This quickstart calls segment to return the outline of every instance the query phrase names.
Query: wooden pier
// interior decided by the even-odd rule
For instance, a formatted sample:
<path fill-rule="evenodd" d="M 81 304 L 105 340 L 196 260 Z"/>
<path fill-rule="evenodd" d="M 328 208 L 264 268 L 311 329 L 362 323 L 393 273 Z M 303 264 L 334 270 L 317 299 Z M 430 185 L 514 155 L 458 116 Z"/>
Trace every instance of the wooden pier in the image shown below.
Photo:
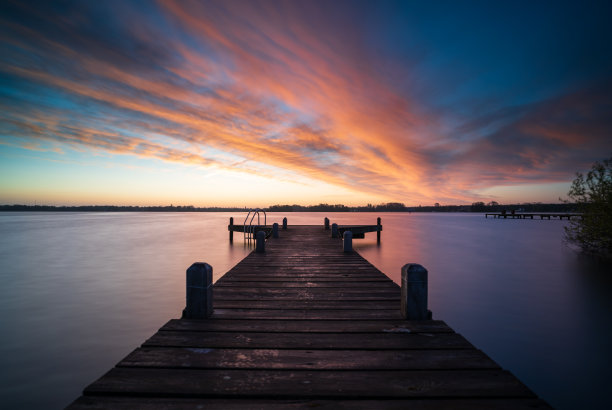
<path fill-rule="evenodd" d="M 485 216 L 487 218 L 490 216 L 494 218 L 502 219 L 534 219 L 534 217 L 538 217 L 542 220 L 543 219 L 548 219 L 548 220 L 557 218 L 560 220 L 566 219 L 569 220 L 572 218 L 583 218 L 583 215 L 579 213 L 513 213 L 497 212 L 495 213 L 486 213 Z"/>
<path fill-rule="evenodd" d="M 83 395 L 70 405 L 69 409 L 184 409 L 402 409 L 406 408 L 433 409 L 549 408 L 547 404 L 539 399 L 523 384 L 440 320 L 405 321 L 400 313 L 401 288 L 356 252 L 343 252 L 342 239 L 334 239 L 323 226 L 290 226 L 265 242 L 265 252 L 252 252 L 212 286 L 214 311 L 208 319 L 173 319 L 102 377 L 85 388 Z"/>

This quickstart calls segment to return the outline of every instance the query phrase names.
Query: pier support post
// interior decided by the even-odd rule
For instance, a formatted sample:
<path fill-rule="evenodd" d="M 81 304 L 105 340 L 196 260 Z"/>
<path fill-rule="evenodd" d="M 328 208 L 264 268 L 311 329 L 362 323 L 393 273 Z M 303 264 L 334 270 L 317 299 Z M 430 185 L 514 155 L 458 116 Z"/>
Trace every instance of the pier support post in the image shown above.
<path fill-rule="evenodd" d="M 186 306 L 181 317 L 188 319 L 205 319 L 213 314 L 213 296 L 212 292 L 213 268 L 209 264 L 201 262 L 195 262 L 186 270 Z"/>
<path fill-rule="evenodd" d="M 273 238 L 279 238 L 279 227 L 278 223 L 274 223 L 273 226 Z"/>
<path fill-rule="evenodd" d="M 231 229 L 233 225 L 234 220 L 232 216 L 231 218 L 230 216 L 228 229 L 229 231 L 229 239 L 230 243 L 233 243 L 233 230 Z"/>
<path fill-rule="evenodd" d="M 381 219 L 379 216 L 377 219 L 377 244 L 380 244 L 381 234 L 382 227 L 381 224 Z"/>
<path fill-rule="evenodd" d="M 326 216 L 324 219 L 324 224 L 325 230 L 329 230 L 330 228 L 330 222 L 328 218 Z"/>
<path fill-rule="evenodd" d="M 259 253 L 264 253 L 265 251 L 265 235 L 266 235 L 264 231 L 258 231 L 256 234 L 256 252 Z"/>
<path fill-rule="evenodd" d="M 331 237 L 334 238 L 338 238 L 339 235 L 338 230 L 338 225 L 335 223 L 333 223 L 331 227 Z"/>
<path fill-rule="evenodd" d="M 428 272 L 424 267 L 418 264 L 407 264 L 402 267 L 401 274 L 401 316 L 408 320 L 431 320 L 431 313 L 427 308 L 428 278 L 427 280 Z"/>
<path fill-rule="evenodd" d="M 287 219 L 285 216 L 283 219 L 283 223 L 282 228 L 283 230 L 287 230 Z"/>
<path fill-rule="evenodd" d="M 343 248 L 345 253 L 350 253 L 353 251 L 352 244 L 352 239 L 353 235 L 351 231 L 345 231 L 343 235 Z"/>

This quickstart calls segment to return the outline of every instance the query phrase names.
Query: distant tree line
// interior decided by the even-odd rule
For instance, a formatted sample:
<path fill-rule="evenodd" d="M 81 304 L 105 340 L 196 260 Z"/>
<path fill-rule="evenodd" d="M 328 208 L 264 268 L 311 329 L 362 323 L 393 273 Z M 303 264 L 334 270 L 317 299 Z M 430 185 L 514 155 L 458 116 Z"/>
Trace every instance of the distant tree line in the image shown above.
<path fill-rule="evenodd" d="M 544 203 L 500 204 L 497 202 L 493 201 L 486 204 L 483 202 L 475 202 L 470 205 L 441 205 L 437 203 L 432 206 L 406 206 L 402 203 L 398 203 L 394 202 L 376 205 L 369 204 L 365 206 L 353 206 L 351 207 L 340 204 L 321 204 L 308 206 L 296 205 L 274 205 L 264 209 L 267 211 L 274 212 L 500 212 L 503 210 L 521 212 L 576 212 L 577 206 L 572 203 L 542 204 Z"/>
<path fill-rule="evenodd" d="M 28 211 L 51 212 L 141 212 L 226 212 L 237 211 L 242 212 L 246 208 L 230 207 L 195 207 L 191 205 L 183 206 L 126 206 L 104 205 L 68 206 L 29 205 L 0 205 L 0 211 Z"/>
<path fill-rule="evenodd" d="M 273 205 L 263 209 L 266 211 L 271 212 L 405 212 L 409 210 L 403 203 L 390 202 L 390 203 L 375 205 L 369 204 L 365 206 L 346 206 L 342 204 L 322 204 L 305 206 L 296 204 L 292 205 Z"/>
<path fill-rule="evenodd" d="M 577 212 L 578 206 L 574 203 L 543 204 L 539 203 L 528 203 L 503 205 L 493 201 L 486 204 L 482 202 L 475 202 L 470 205 L 441 205 L 437 203 L 432 206 L 406 206 L 402 203 L 392 202 L 377 205 L 369 204 L 362 206 L 348 206 L 341 204 L 322 204 L 306 206 L 294 204 L 290 205 L 273 205 L 262 209 L 268 212 L 501 212 L 501 210 L 522 212 Z M 248 209 L 244 207 L 196 207 L 192 205 L 182 206 L 126 206 L 104 205 L 70 206 L 26 205 L 0 205 L 0 211 L 21 211 L 56 212 L 243 212 Z"/>

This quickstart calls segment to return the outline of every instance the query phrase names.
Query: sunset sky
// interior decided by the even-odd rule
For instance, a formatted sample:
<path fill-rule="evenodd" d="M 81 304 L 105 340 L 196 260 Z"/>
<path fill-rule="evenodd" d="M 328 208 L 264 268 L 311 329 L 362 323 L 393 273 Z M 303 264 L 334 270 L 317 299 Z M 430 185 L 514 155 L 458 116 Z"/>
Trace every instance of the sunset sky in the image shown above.
<path fill-rule="evenodd" d="M 350 205 L 401 201 L 407 205 L 458 204 L 495 200 L 502 203 L 555 202 L 566 194 L 576 171 L 587 171 L 593 162 L 612 155 L 612 2 L 470 1 L 395 2 L 389 1 L 15 1 L 2 0 L 0 7 L 0 204 L 121 205 L 262 206 L 283 203 L 342 203 Z"/>

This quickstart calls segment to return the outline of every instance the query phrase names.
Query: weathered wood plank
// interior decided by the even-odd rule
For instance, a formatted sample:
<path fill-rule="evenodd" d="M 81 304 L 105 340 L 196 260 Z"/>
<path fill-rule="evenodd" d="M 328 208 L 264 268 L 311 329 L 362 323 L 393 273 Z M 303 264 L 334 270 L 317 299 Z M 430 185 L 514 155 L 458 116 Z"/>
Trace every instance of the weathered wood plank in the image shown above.
<path fill-rule="evenodd" d="M 324 320 L 225 320 L 221 319 L 209 320 L 187 320 L 171 319 L 159 330 L 166 331 L 188 331 L 217 332 L 221 331 L 230 332 L 255 332 L 278 333 L 401 333 L 455 333 L 444 321 L 434 320 L 430 321 L 382 320 Z"/>
<path fill-rule="evenodd" d="M 342 287 L 310 287 L 304 286 L 284 288 L 278 287 L 254 287 L 239 284 L 229 287 L 219 286 L 214 289 L 215 294 L 219 294 L 250 291 L 257 293 L 263 293 L 268 292 L 272 293 L 295 292 L 309 292 L 313 294 L 339 294 L 343 293 L 348 294 L 357 294 L 361 295 L 376 294 L 385 294 L 400 295 L 399 287 L 395 288 L 394 286 L 378 287 L 357 287 L 349 286 L 344 288 Z"/>
<path fill-rule="evenodd" d="M 419 371 L 402 370 L 392 371 L 353 371 L 267 370 L 220 370 L 115 368 L 85 389 L 84 394 L 121 394 L 161 396 L 224 397 L 231 396 L 235 397 L 318 398 L 376 398 L 437 397 L 441 398 L 464 397 L 533 397 L 533 393 L 508 372 L 497 370 L 453 370 Z"/>
<path fill-rule="evenodd" d="M 214 290 L 214 297 L 226 295 L 228 296 L 240 293 L 249 294 L 255 299 L 260 295 L 264 295 L 268 294 L 273 295 L 293 294 L 304 295 L 329 295 L 333 297 L 338 297 L 352 295 L 362 296 L 366 297 L 369 295 L 388 295 L 396 297 L 400 295 L 399 291 L 391 289 L 377 288 L 367 289 L 369 288 L 350 288 L 346 289 L 342 288 L 291 288 L 287 289 L 279 288 L 262 288 L 242 287 L 237 286 L 233 287 L 219 287 Z"/>
<path fill-rule="evenodd" d="M 329 262 L 325 263 L 319 259 L 317 260 L 313 259 L 312 261 L 301 261 L 282 263 L 267 262 L 265 263 L 250 263 L 246 260 L 244 264 L 237 265 L 226 273 L 230 275 L 238 273 L 249 274 L 253 274 L 259 270 L 263 273 L 270 272 L 270 273 L 287 272 L 301 272 L 306 273 L 304 268 L 300 270 L 298 266 L 309 267 L 313 270 L 313 273 L 329 273 L 344 272 L 367 273 L 371 275 L 383 274 L 372 266 L 368 266 L 363 263 L 359 263 L 351 264 L 343 262 L 339 263 L 333 263 Z M 298 263 L 301 264 L 297 266 L 291 263 Z"/>
<path fill-rule="evenodd" d="M 448 369 L 499 369 L 498 365 L 478 349 L 450 350 L 315 350 L 293 349 L 289 350 L 269 349 L 226 349 L 204 348 L 161 348 L 138 348 L 119 363 L 119 367 L 197 368 L 202 369 L 260 369 L 359 370 L 425 370 Z"/>
<path fill-rule="evenodd" d="M 400 304 L 399 298 L 395 299 L 371 301 L 351 301 L 331 300 L 327 301 L 313 300 L 293 300 L 289 301 L 277 300 L 235 300 L 216 299 L 214 302 L 214 308 L 225 309 L 278 309 L 282 310 L 295 309 L 326 310 L 396 310 Z"/>
<path fill-rule="evenodd" d="M 255 319 L 300 319 L 329 320 L 344 320 L 353 319 L 357 320 L 364 319 L 400 319 L 402 317 L 398 309 L 391 309 L 367 310 L 361 309 L 355 310 L 348 309 L 326 310 L 298 309 L 231 309 L 215 308 L 211 318 L 238 319 L 250 318 Z"/>
<path fill-rule="evenodd" d="M 261 288 L 271 289 L 276 288 L 328 288 L 357 289 L 361 288 L 372 289 L 385 289 L 390 291 L 394 291 L 398 289 L 397 285 L 390 281 L 353 281 L 349 280 L 323 281 L 272 281 L 274 282 L 247 281 L 235 282 L 227 280 L 220 283 L 218 282 L 214 285 L 214 289 L 225 287 L 238 287 Z"/>
<path fill-rule="evenodd" d="M 335 274 L 285 274 L 281 276 L 281 274 L 275 274 L 273 277 L 268 274 L 262 274 L 258 275 L 254 274 L 242 275 L 227 275 L 217 281 L 216 284 L 228 282 L 251 282 L 255 281 L 260 282 L 285 282 L 289 281 L 296 282 L 307 282 L 311 281 L 318 282 L 335 282 L 339 281 L 362 282 L 385 282 L 383 283 L 393 282 L 388 278 L 383 278 L 378 276 L 366 275 L 360 276 L 348 273 L 339 275 Z"/>
<path fill-rule="evenodd" d="M 361 349 L 395 350 L 400 349 L 469 349 L 474 347 L 462 336 L 455 333 L 409 333 L 399 332 L 377 333 L 278 333 L 250 332 L 246 333 L 234 332 L 200 332 L 178 331 L 159 331 L 144 343 L 142 347 L 151 347 L 155 346 L 166 347 L 227 348 L 291 349 L 336 349 L 340 350 Z"/>
<path fill-rule="evenodd" d="M 329 292 L 317 293 L 306 291 L 285 291 L 273 293 L 271 292 L 264 292 L 260 293 L 247 291 L 235 292 L 229 292 L 215 295 L 215 300 L 241 300 L 253 300 L 250 298 L 257 298 L 257 300 L 266 301 L 274 300 L 281 301 L 305 301 L 309 300 L 314 301 L 389 301 L 400 301 L 396 293 L 375 293 L 371 295 L 361 293 L 341 292 Z"/>
<path fill-rule="evenodd" d="M 550 409 L 542 400 L 518 398 L 488 399 L 396 399 L 374 400 L 316 400 L 300 399 L 284 400 L 262 399 L 228 399 L 158 398 L 142 397 L 136 398 L 128 397 L 82 396 L 68 407 L 69 410 L 101 410 L 105 409 L 128 410 L 138 409 L 143 410 L 199 410 L 203 409 L 212 410 L 310 410 L 314 409 L 327 410 L 403 410 L 407 409 L 418 410 L 506 410 Z"/>

